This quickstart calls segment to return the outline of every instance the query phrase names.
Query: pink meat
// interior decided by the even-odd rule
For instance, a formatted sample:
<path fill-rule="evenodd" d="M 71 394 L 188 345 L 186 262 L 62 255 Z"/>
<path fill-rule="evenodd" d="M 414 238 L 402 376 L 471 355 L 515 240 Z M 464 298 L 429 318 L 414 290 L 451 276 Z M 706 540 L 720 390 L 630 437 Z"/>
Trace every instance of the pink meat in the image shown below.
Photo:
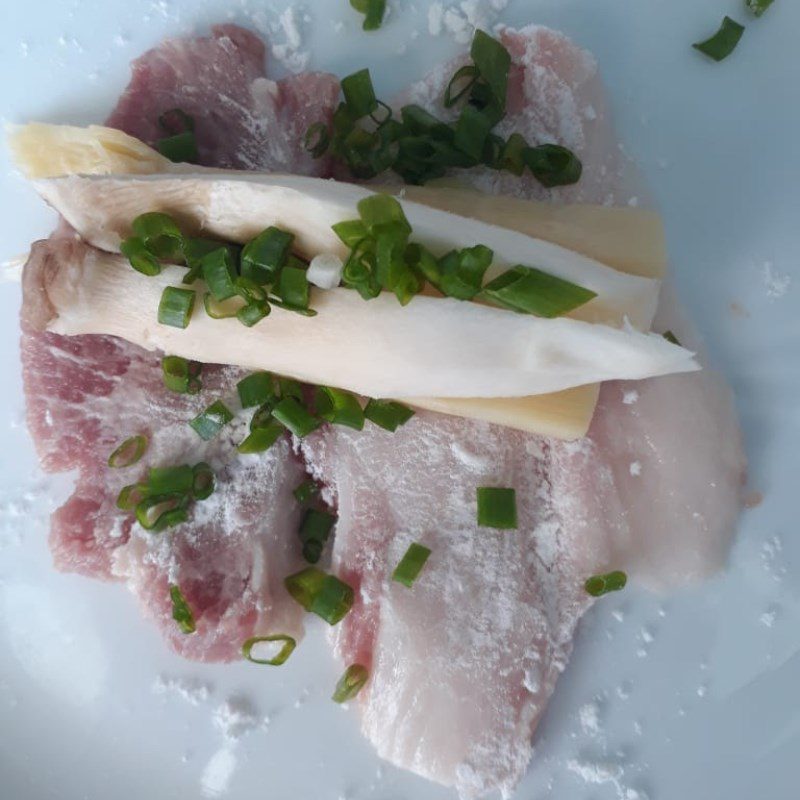
<path fill-rule="evenodd" d="M 587 576 L 613 568 L 629 569 L 632 579 L 660 586 L 693 579 L 720 567 L 739 507 L 738 494 L 744 468 L 737 425 L 727 390 L 708 372 L 632 385 L 606 385 L 589 436 L 578 442 L 558 442 L 475 422 L 422 413 L 393 435 L 370 426 L 361 434 L 333 427 L 309 437 L 300 447 L 312 469 L 327 486 L 340 514 L 333 552 L 334 567 L 359 590 L 355 608 L 333 633 L 335 651 L 344 664 L 361 663 L 371 668 L 371 680 L 358 699 L 363 729 L 382 757 L 475 798 L 493 790 L 510 791 L 525 773 L 532 733 L 568 657 L 575 627 L 591 601 L 582 588 Z M 630 171 L 621 160 L 607 119 L 594 61 L 560 34 L 534 27 L 502 35 L 516 62 L 511 76 L 505 132 L 520 131 L 530 142 L 557 141 L 575 149 L 584 162 L 584 177 L 578 187 L 545 191 L 532 178 L 469 172 L 461 175 L 485 190 L 531 197 L 592 202 L 626 201 Z M 477 527 L 475 492 L 478 485 L 515 486 L 521 525 L 517 531 L 497 532 Z M 390 572 L 412 540 L 425 544 L 434 552 L 412 591 L 390 580 Z M 406 97 L 441 113 L 436 101 L 453 69 L 448 67 L 413 89 Z"/>
<path fill-rule="evenodd" d="M 168 39 L 134 61 L 132 79 L 107 123 L 154 145 L 164 134 L 158 123 L 159 115 L 178 107 L 194 118 L 200 163 L 207 166 L 287 172 L 325 176 L 330 168 L 326 159 L 314 160 L 305 150 L 303 143 L 306 130 L 313 121 L 329 121 L 338 99 L 339 83 L 334 76 L 324 73 L 306 73 L 286 77 L 276 82 L 265 77 L 265 43 L 252 32 L 234 25 L 214 26 L 210 37 Z"/>

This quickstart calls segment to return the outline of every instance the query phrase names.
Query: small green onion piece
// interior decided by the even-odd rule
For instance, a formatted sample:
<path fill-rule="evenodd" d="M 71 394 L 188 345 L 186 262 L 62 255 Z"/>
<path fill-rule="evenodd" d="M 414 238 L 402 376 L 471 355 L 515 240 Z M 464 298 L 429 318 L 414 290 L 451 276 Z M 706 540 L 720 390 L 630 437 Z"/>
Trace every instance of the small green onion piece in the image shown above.
<path fill-rule="evenodd" d="M 459 100 L 471 90 L 479 76 L 478 68 L 473 65 L 465 65 L 456 71 L 447 86 L 444 93 L 443 104 L 445 108 L 449 108 L 456 104 Z"/>
<path fill-rule="evenodd" d="M 202 274 L 211 294 L 215 300 L 222 301 L 230 298 L 238 294 L 235 282 L 236 276 L 236 267 L 233 261 L 230 250 L 226 247 L 221 247 L 204 256 L 201 260 Z"/>
<path fill-rule="evenodd" d="M 314 567 L 309 567 L 285 578 L 284 585 L 290 594 L 306 611 L 310 611 L 314 598 L 318 595 L 327 576 L 324 572 Z"/>
<path fill-rule="evenodd" d="M 165 356 L 162 360 L 162 377 L 164 385 L 170 390 L 182 394 L 196 394 L 201 387 L 198 377 L 202 368 L 202 364 L 177 356 Z"/>
<path fill-rule="evenodd" d="M 169 286 L 164 289 L 158 307 L 158 322 L 161 324 L 184 329 L 188 327 L 194 307 L 195 291 Z"/>
<path fill-rule="evenodd" d="M 352 248 L 368 236 L 368 232 L 364 223 L 360 220 L 352 220 L 333 224 L 332 229 L 343 243 L 348 247 Z"/>
<path fill-rule="evenodd" d="M 285 663 L 296 647 L 296 641 L 293 637 L 282 634 L 276 634 L 268 636 L 255 636 L 250 638 L 245 641 L 242 647 L 242 654 L 244 658 L 256 664 L 264 665 L 279 666 Z M 277 654 L 270 658 L 259 658 L 253 655 L 253 648 L 262 643 L 272 643 L 281 641 L 283 645 Z"/>
<path fill-rule="evenodd" d="M 729 17 L 725 16 L 719 28 L 715 34 L 706 40 L 693 44 L 692 47 L 715 61 L 720 62 L 729 56 L 737 46 L 745 30 L 744 26 Z"/>
<path fill-rule="evenodd" d="M 213 319 L 226 319 L 236 317 L 242 309 L 247 307 L 241 297 L 237 295 L 221 302 L 215 300 L 210 292 L 205 292 L 203 298 L 204 310 L 209 317 Z"/>
<path fill-rule="evenodd" d="M 191 492 L 195 500 L 201 501 L 206 499 L 215 491 L 215 477 L 210 465 L 204 462 L 199 462 L 192 467 L 193 477 Z"/>
<path fill-rule="evenodd" d="M 680 342 L 672 331 L 669 330 L 662 334 L 663 338 L 670 342 L 670 343 L 674 344 L 678 346 L 682 346 Z"/>
<path fill-rule="evenodd" d="M 278 420 L 295 435 L 300 438 L 305 437 L 321 425 L 321 420 L 314 416 L 294 397 L 285 397 L 276 404 L 272 411 L 273 416 Z"/>
<path fill-rule="evenodd" d="M 140 460 L 147 448 L 148 444 L 147 438 L 143 435 L 135 435 L 127 439 L 112 452 L 108 459 L 108 466 L 114 468 L 123 468 L 128 467 L 136 463 Z"/>
<path fill-rule="evenodd" d="M 501 529 L 517 529 L 517 518 L 516 495 L 515 490 L 511 488 L 479 487 L 477 491 L 477 520 L 479 526 Z"/>
<path fill-rule="evenodd" d="M 202 259 L 209 254 L 222 248 L 227 248 L 230 252 L 231 258 L 236 262 L 239 256 L 240 247 L 216 240 L 204 238 L 185 238 L 183 244 L 183 255 L 186 264 L 189 268 L 182 281 L 185 284 L 191 284 L 202 275 Z"/>
<path fill-rule="evenodd" d="M 455 127 L 455 137 L 454 142 L 457 148 L 478 162 L 482 157 L 486 141 L 492 126 L 491 122 L 486 115 L 471 105 L 466 105 L 462 110 Z"/>
<path fill-rule="evenodd" d="M 227 425 L 233 419 L 233 415 L 223 402 L 218 400 L 207 407 L 204 411 L 189 422 L 189 424 L 202 439 L 207 441 L 215 437 L 225 425 Z"/>
<path fill-rule="evenodd" d="M 140 215 L 133 220 L 132 225 L 133 234 L 142 241 L 149 252 L 160 259 L 183 260 L 183 235 L 174 220 L 169 215 L 158 212 L 149 212 Z"/>
<path fill-rule="evenodd" d="M 573 152 L 563 146 L 551 144 L 545 144 L 534 147 L 528 147 L 523 153 L 523 159 L 533 175 L 542 185 L 548 188 L 577 183 L 582 173 L 582 163 Z"/>
<path fill-rule="evenodd" d="M 440 276 L 438 282 L 438 286 L 445 295 L 464 300 L 471 300 L 481 291 L 484 275 L 491 265 L 493 258 L 493 251 L 481 244 L 476 246 L 449 253 L 442 258 L 439 263 Z"/>
<path fill-rule="evenodd" d="M 382 23 L 385 12 L 386 4 L 386 0 L 350 0 L 351 6 L 358 12 L 365 14 L 365 18 L 362 27 L 366 31 L 370 31 L 378 29 Z"/>
<path fill-rule="evenodd" d="M 380 232 L 380 228 L 392 224 L 397 226 L 396 230 L 402 230 L 406 235 L 410 235 L 412 229 L 405 215 L 401 204 L 395 197 L 385 194 L 374 194 L 360 200 L 357 206 L 362 222 L 370 234 L 374 236 Z"/>
<path fill-rule="evenodd" d="M 618 591 L 624 588 L 627 582 L 627 574 L 621 571 L 613 571 L 606 574 L 598 575 L 593 576 L 586 580 L 584 587 L 587 593 L 594 597 L 598 597 L 613 591 Z"/>
<path fill-rule="evenodd" d="M 499 42 L 480 29 L 476 29 L 470 51 L 471 57 L 482 79 L 487 83 L 496 103 L 501 110 L 505 109 L 508 78 L 511 62 L 510 54 L 506 48 Z"/>
<path fill-rule="evenodd" d="M 341 79 L 341 89 L 344 95 L 348 113 L 355 119 L 359 119 L 373 113 L 378 107 L 369 70 L 363 69 Z"/>
<path fill-rule="evenodd" d="M 267 300 L 267 291 L 260 285 L 248 278 L 241 276 L 236 278 L 234 282 L 237 294 L 248 304 L 253 304 L 262 303 Z"/>
<path fill-rule="evenodd" d="M 253 431 L 259 428 L 265 428 L 270 427 L 274 420 L 272 416 L 272 410 L 275 401 L 271 401 L 259 407 L 252 416 L 249 426 L 250 430 Z"/>
<path fill-rule="evenodd" d="M 312 509 L 308 509 L 303 519 L 299 532 L 299 537 L 303 547 L 303 555 L 308 562 L 314 564 L 318 562 L 322 551 L 330 535 L 331 530 L 336 521 L 336 517 L 328 512 Z"/>
<path fill-rule="evenodd" d="M 120 252 L 126 257 L 133 268 L 137 271 L 148 276 L 154 276 L 160 274 L 162 268 L 157 258 L 149 252 L 143 241 L 136 236 L 132 236 L 120 243 Z"/>
<path fill-rule="evenodd" d="M 401 583 L 410 589 L 432 552 L 429 548 L 414 542 L 408 548 L 400 562 L 399 562 L 392 575 L 393 580 Z"/>
<path fill-rule="evenodd" d="M 175 163 L 193 163 L 197 161 L 198 157 L 197 141 L 193 131 L 184 131 L 186 132 L 163 138 L 157 141 L 156 148 L 160 154 Z"/>
<path fill-rule="evenodd" d="M 305 505 L 311 502 L 319 493 L 319 488 L 313 480 L 307 479 L 292 491 L 295 498 L 301 505 Z"/>
<path fill-rule="evenodd" d="M 344 425 L 362 431 L 364 424 L 364 413 L 356 396 L 349 392 L 324 386 L 319 386 L 316 391 L 316 410 L 318 415 L 327 421 L 336 424 Z"/>
<path fill-rule="evenodd" d="M 117 498 L 116 504 L 119 509 L 127 511 L 133 511 L 139 503 L 147 497 L 149 493 L 149 489 L 147 485 L 143 483 L 126 485 L 120 492 Z"/>
<path fill-rule="evenodd" d="M 506 170 L 520 177 L 523 173 L 526 165 L 525 158 L 525 153 L 529 148 L 526 140 L 520 133 L 513 133 L 504 145 L 501 152 L 499 168 Z"/>
<path fill-rule="evenodd" d="M 333 575 L 326 575 L 317 593 L 311 602 L 310 611 L 333 626 L 342 620 L 350 610 L 354 601 L 354 591 L 349 585 Z"/>
<path fill-rule="evenodd" d="M 393 432 L 413 417 L 415 412 L 408 407 L 396 401 L 377 399 L 369 399 L 364 411 L 365 418 L 388 431 Z"/>
<path fill-rule="evenodd" d="M 192 467 L 188 465 L 165 467 L 154 467 L 149 470 L 148 477 L 148 487 L 152 495 L 170 495 L 174 494 L 185 495 L 191 493 L 193 487 L 194 475 Z"/>
<path fill-rule="evenodd" d="M 279 270 L 285 265 L 290 254 L 294 239 L 294 235 L 275 227 L 269 227 L 244 246 L 241 257 L 241 270 L 242 276 L 251 280 L 260 285 L 271 283 L 275 278 Z"/>
<path fill-rule="evenodd" d="M 278 377 L 278 393 L 281 398 L 292 397 L 303 402 L 304 396 L 302 384 L 298 381 L 290 378 L 282 377 Z"/>
<path fill-rule="evenodd" d="M 338 682 L 332 696 L 332 700 L 337 703 L 344 703 L 354 698 L 368 681 L 369 675 L 367 668 L 359 664 L 353 664 L 348 666 L 345 672 Z"/>
<path fill-rule="evenodd" d="M 327 124 L 320 122 L 313 124 L 307 129 L 304 140 L 304 147 L 310 153 L 313 158 L 319 158 L 327 151 L 330 144 L 330 136 Z"/>
<path fill-rule="evenodd" d="M 745 4 L 750 11 L 757 17 L 761 17 L 768 9 L 772 4 L 773 0 L 745 0 Z"/>
<path fill-rule="evenodd" d="M 264 452 L 274 445 L 277 440 L 282 436 L 286 429 L 281 423 L 272 418 L 270 421 L 252 429 L 250 433 L 237 447 L 238 452 L 245 454 L 251 454 Z"/>
<path fill-rule="evenodd" d="M 175 495 L 148 495 L 137 504 L 135 510 L 136 519 L 144 530 L 159 532 L 171 526 L 187 520 L 186 507 L 187 500 L 186 495 Z"/>
<path fill-rule="evenodd" d="M 596 297 L 596 293 L 565 280 L 533 268 L 518 265 L 499 276 L 484 287 L 483 296 L 499 305 L 521 313 L 527 313 L 546 318 L 555 318 L 583 305 Z"/>
<path fill-rule="evenodd" d="M 178 586 L 174 584 L 170 584 L 169 588 L 172 605 L 172 617 L 184 634 L 193 634 L 196 630 L 196 623 L 191 609 Z"/>
<path fill-rule="evenodd" d="M 309 304 L 310 290 L 305 270 L 292 267 L 285 267 L 280 271 L 276 292 L 289 309 L 307 309 Z"/>
<path fill-rule="evenodd" d="M 237 383 L 237 391 L 242 409 L 258 406 L 273 401 L 276 396 L 273 375 L 268 372 L 254 372 L 244 378 Z"/>
<path fill-rule="evenodd" d="M 269 303 L 265 302 L 249 303 L 236 312 L 237 319 L 246 327 L 252 327 L 267 316 L 268 316 L 271 310 Z"/>

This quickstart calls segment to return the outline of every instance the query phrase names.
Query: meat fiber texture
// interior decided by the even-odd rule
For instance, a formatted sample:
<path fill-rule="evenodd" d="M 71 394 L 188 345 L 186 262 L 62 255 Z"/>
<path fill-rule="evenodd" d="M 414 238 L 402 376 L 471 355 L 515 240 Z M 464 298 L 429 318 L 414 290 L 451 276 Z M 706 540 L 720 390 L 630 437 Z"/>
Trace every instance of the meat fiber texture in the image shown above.
<path fill-rule="evenodd" d="M 358 589 L 355 609 L 332 634 L 342 664 L 361 663 L 371 668 L 371 679 L 357 700 L 364 732 L 385 759 L 457 789 L 463 797 L 477 797 L 496 789 L 509 793 L 523 775 L 530 756 L 532 733 L 569 655 L 575 626 L 592 601 L 581 587 L 588 576 L 607 569 L 627 569 L 635 581 L 657 589 L 695 580 L 721 567 L 738 512 L 744 461 L 729 392 L 722 382 L 708 371 L 687 376 L 605 385 L 589 436 L 577 442 L 552 441 L 476 422 L 421 413 L 393 436 L 371 428 L 358 434 L 331 426 L 307 438 L 300 447 L 315 475 L 326 484 L 340 512 L 332 562 Z M 584 177 L 578 186 L 546 191 L 532 179 L 483 171 L 462 172 L 458 178 L 485 191 L 540 199 L 624 204 L 636 180 L 635 171 L 621 158 L 609 123 L 594 60 L 562 35 L 536 26 L 518 32 L 504 30 L 501 37 L 514 57 L 504 132 L 519 131 L 532 143 L 555 141 L 574 148 L 584 163 Z M 476 487 L 515 486 L 519 511 L 519 529 L 501 532 L 476 526 Z M 433 553 L 412 590 L 390 580 L 391 571 L 411 541 L 423 542 Z M 402 97 L 443 115 L 438 100 L 457 63 L 438 70 Z"/>
<path fill-rule="evenodd" d="M 64 337 L 36 330 L 44 309 L 28 304 L 23 310 L 21 349 L 29 425 L 45 470 L 77 472 L 74 494 L 52 517 L 50 543 L 56 565 L 61 569 L 104 579 L 124 578 L 175 650 L 189 657 L 208 661 L 239 658 L 242 641 L 256 633 L 282 632 L 301 635 L 301 610 L 283 589 L 282 577 L 301 567 L 296 538 L 300 511 L 290 492 L 304 479 L 304 467 L 290 451 L 288 438 L 260 456 L 239 456 L 234 445 L 247 434 L 235 423 L 210 443 L 204 443 L 186 423 L 215 399 L 235 393 L 235 383 L 244 373 L 230 368 L 206 367 L 202 375 L 203 391 L 197 396 L 176 395 L 162 386 L 160 357 L 111 336 Z M 108 122 L 152 143 L 163 134 L 155 122 L 162 112 L 179 106 L 195 118 L 201 160 L 209 165 L 267 170 L 278 169 L 316 175 L 325 175 L 327 164 L 309 160 L 302 146 L 302 133 L 310 122 L 329 117 L 339 90 L 336 78 L 321 74 L 290 77 L 276 83 L 265 77 L 263 43 L 254 34 L 233 26 L 221 26 L 209 38 L 168 40 L 135 61 L 132 80 Z M 145 532 L 114 505 L 119 488 L 142 478 L 148 466 L 209 461 L 216 473 L 217 489 L 210 499 L 193 506 L 190 521 L 158 536 Z M 150 447 L 140 465 L 122 471 L 106 467 L 109 453 L 124 439 L 140 432 L 150 437 Z M 197 634 L 182 635 L 172 618 L 169 583 L 179 585 L 196 617 Z M 41 260 L 81 246 L 63 225 L 47 247 L 35 248 L 26 272 L 44 268 Z"/>

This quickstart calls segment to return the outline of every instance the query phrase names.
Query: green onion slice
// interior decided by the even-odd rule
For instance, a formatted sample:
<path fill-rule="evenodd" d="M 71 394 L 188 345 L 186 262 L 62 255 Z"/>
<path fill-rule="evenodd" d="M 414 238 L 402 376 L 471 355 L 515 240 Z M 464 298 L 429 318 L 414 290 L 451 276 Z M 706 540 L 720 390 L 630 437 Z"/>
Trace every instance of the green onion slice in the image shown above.
<path fill-rule="evenodd" d="M 594 597 L 598 597 L 614 591 L 618 591 L 624 588 L 627 582 L 627 574 L 621 571 L 613 571 L 608 573 L 593 576 L 586 580 L 584 587 L 587 593 Z"/>
<path fill-rule="evenodd" d="M 148 479 L 148 488 L 152 494 L 157 495 L 179 494 L 184 495 L 188 494 L 193 490 L 194 475 L 192 467 L 188 465 L 160 467 L 153 467 L 149 470 Z"/>
<path fill-rule="evenodd" d="M 348 667 L 343 675 L 338 682 L 332 697 L 333 702 L 344 703 L 354 698 L 368 681 L 369 675 L 367 668 L 359 664 L 353 664 Z"/>
<path fill-rule="evenodd" d="M 303 555 L 308 562 L 314 564 L 318 562 L 323 548 L 336 521 L 336 516 L 327 512 L 314 509 L 308 509 L 305 514 L 299 531 L 299 537 L 303 547 Z"/>
<path fill-rule="evenodd" d="M 228 299 L 238 294 L 235 280 L 237 276 L 236 267 L 229 248 L 223 246 L 202 257 L 201 266 L 203 277 L 213 298 L 219 302 Z"/>
<path fill-rule="evenodd" d="M 361 220 L 369 233 L 374 236 L 381 232 L 382 226 L 395 225 L 406 234 L 410 235 L 412 229 L 406 217 L 399 201 L 391 195 L 383 194 L 374 194 L 360 200 L 357 206 Z"/>
<path fill-rule="evenodd" d="M 147 497 L 149 493 L 149 489 L 147 485 L 143 483 L 126 485 L 119 493 L 116 503 L 117 507 L 126 511 L 133 511 L 139 503 Z"/>
<path fill-rule="evenodd" d="M 204 411 L 189 422 L 189 424 L 202 439 L 207 441 L 215 437 L 225 425 L 232 421 L 233 415 L 223 402 L 218 400 L 207 407 Z"/>
<path fill-rule="evenodd" d="M 357 119 L 367 116 L 374 112 L 378 107 L 369 70 L 363 69 L 341 79 L 341 89 L 344 95 L 348 113 Z"/>
<path fill-rule="evenodd" d="M 200 462 L 192 467 L 193 476 L 191 492 L 195 500 L 201 501 L 206 499 L 215 491 L 215 477 L 210 465 L 204 462 Z"/>
<path fill-rule="evenodd" d="M 518 525 L 517 520 L 516 494 L 514 488 L 480 487 L 477 490 L 477 521 L 479 526 L 501 529 L 516 529 Z"/>
<path fill-rule="evenodd" d="M 184 131 L 186 132 L 163 138 L 157 141 L 156 148 L 160 154 L 167 158 L 174 163 L 195 163 L 198 159 L 198 153 L 196 137 L 193 131 Z"/>
<path fill-rule="evenodd" d="M 248 408 L 258 406 L 273 401 L 276 397 L 273 374 L 267 372 L 254 372 L 244 378 L 237 383 L 237 391 L 242 408 Z"/>
<path fill-rule="evenodd" d="M 177 224 L 169 215 L 158 212 L 149 212 L 140 215 L 133 220 L 132 228 L 134 235 L 142 241 L 149 252 L 158 258 L 172 260 L 183 260 L 183 236 Z"/>
<path fill-rule="evenodd" d="M 352 248 L 368 236 L 368 232 L 364 223 L 360 220 L 351 220 L 334 224 L 332 228 L 335 233 L 346 246 Z"/>
<path fill-rule="evenodd" d="M 285 397 L 272 408 L 272 415 L 295 435 L 300 438 L 305 437 L 321 425 L 321 420 L 314 416 L 293 397 Z"/>
<path fill-rule="evenodd" d="M 301 505 L 306 505 L 319 495 L 319 486 L 311 479 L 307 479 L 292 491 L 295 498 Z"/>
<path fill-rule="evenodd" d="M 162 377 L 164 385 L 173 392 L 184 394 L 195 394 L 202 388 L 198 378 L 203 366 L 198 362 L 188 360 L 178 356 L 165 356 L 162 360 Z"/>
<path fill-rule="evenodd" d="M 445 295 L 464 300 L 471 300 L 481 291 L 484 275 L 491 265 L 494 255 L 492 250 L 482 245 L 476 246 L 448 253 L 439 261 L 439 271 L 438 286 Z"/>
<path fill-rule="evenodd" d="M 172 617 L 184 634 L 193 634 L 196 630 L 196 625 L 193 613 L 184 596 L 179 586 L 170 583 L 169 588 L 170 596 L 172 603 Z"/>
<path fill-rule="evenodd" d="M 715 61 L 720 62 L 729 56 L 737 46 L 745 30 L 744 26 L 729 17 L 725 16 L 719 28 L 715 34 L 706 40 L 692 44 L 694 48 Z"/>
<path fill-rule="evenodd" d="M 404 585 L 410 589 L 423 568 L 431 553 L 430 549 L 420 544 L 414 542 L 408 548 L 406 552 L 392 574 L 392 579 Z"/>
<path fill-rule="evenodd" d="M 312 600 L 310 611 L 320 617 L 333 626 L 342 620 L 350 610 L 354 601 L 354 591 L 349 585 L 333 575 L 326 575 L 318 592 Z"/>
<path fill-rule="evenodd" d="M 596 297 L 596 293 L 565 280 L 534 268 L 518 265 L 499 276 L 485 286 L 482 293 L 484 297 L 503 307 L 519 312 L 533 314 L 541 317 L 552 318 L 565 314 L 583 305 Z"/>
<path fill-rule="evenodd" d="M 293 637 L 283 634 L 276 634 L 267 636 L 255 636 L 250 638 L 245 641 L 242 647 L 242 654 L 244 658 L 256 664 L 264 665 L 279 666 L 285 663 L 296 647 L 296 641 Z M 275 642 L 282 642 L 283 644 L 278 653 L 270 658 L 260 658 L 252 654 L 254 649 L 261 650 L 258 646 L 264 643 L 273 643 Z"/>
<path fill-rule="evenodd" d="M 396 401 L 377 399 L 370 399 L 364 410 L 365 418 L 388 431 L 393 432 L 413 417 L 415 412 L 408 407 Z"/>
<path fill-rule="evenodd" d="M 456 104 L 459 100 L 469 92 L 479 77 L 479 70 L 473 65 L 465 65 L 456 71 L 445 89 L 443 104 L 445 108 L 449 108 Z"/>
<path fill-rule="evenodd" d="M 241 257 L 241 270 L 242 276 L 251 280 L 260 285 L 272 283 L 279 270 L 286 264 L 294 241 L 294 235 L 278 228 L 271 226 L 257 236 L 244 247 Z"/>
<path fill-rule="evenodd" d="M 126 257 L 133 268 L 137 271 L 148 276 L 154 276 L 160 274 L 162 267 L 158 260 L 147 248 L 142 240 L 135 236 L 133 236 L 122 241 L 120 245 L 120 252 Z"/>
<path fill-rule="evenodd" d="M 221 302 L 215 300 L 210 292 L 205 292 L 203 298 L 204 310 L 209 317 L 213 319 L 224 319 L 236 317 L 239 313 L 246 305 L 240 296 L 233 297 Z"/>
<path fill-rule="evenodd" d="M 582 173 L 582 163 L 572 151 L 565 147 L 553 144 L 544 144 L 534 147 L 528 147 L 523 152 L 523 160 L 537 180 L 544 186 L 548 188 L 577 183 Z"/>
<path fill-rule="evenodd" d="M 350 5 L 357 11 L 366 15 L 362 27 L 366 31 L 370 31 L 378 29 L 382 23 L 385 12 L 386 4 L 386 0 L 350 0 Z"/>
<path fill-rule="evenodd" d="M 248 304 L 241 308 L 236 313 L 237 318 L 245 327 L 252 327 L 264 318 L 269 315 L 271 308 L 267 302 L 258 302 Z"/>
<path fill-rule="evenodd" d="M 498 41 L 478 28 L 474 35 L 470 50 L 471 57 L 481 77 L 488 85 L 496 103 L 500 109 L 505 109 L 508 78 L 511 62 L 510 54 L 506 48 Z"/>
<path fill-rule="evenodd" d="M 164 495 L 148 495 L 136 505 L 135 516 L 141 527 L 148 531 L 159 532 L 167 528 L 185 521 L 189 518 L 186 510 L 187 496 L 182 494 Z"/>
<path fill-rule="evenodd" d="M 282 436 L 286 429 L 281 423 L 274 419 L 270 419 L 268 422 L 252 429 L 250 433 L 237 447 L 238 452 L 245 454 L 251 454 L 264 452 L 274 445 L 277 440 Z"/>
<path fill-rule="evenodd" d="M 365 416 L 357 397 L 352 393 L 342 390 L 323 386 L 317 387 L 315 404 L 317 414 L 325 420 L 334 424 L 339 424 L 359 430 L 363 430 Z"/>
<path fill-rule="evenodd" d="M 454 142 L 457 148 L 477 162 L 481 160 L 487 138 L 492 127 L 492 122 L 484 113 L 470 105 L 466 105 L 463 109 L 456 124 Z"/>
<path fill-rule="evenodd" d="M 285 578 L 284 584 L 291 597 L 307 611 L 311 611 L 311 607 L 315 598 L 319 593 L 326 577 L 324 572 L 314 567 L 309 567 Z"/>
<path fill-rule="evenodd" d="M 773 0 L 745 0 L 745 4 L 750 11 L 757 17 L 761 17 L 768 9 L 772 4 Z"/>
<path fill-rule="evenodd" d="M 148 445 L 148 439 L 143 435 L 135 435 L 122 442 L 111 454 L 108 459 L 108 466 L 114 468 L 126 468 L 138 462 L 144 454 Z"/>
<path fill-rule="evenodd" d="M 281 398 L 292 397 L 302 402 L 304 398 L 303 388 L 301 383 L 299 381 L 285 377 L 278 377 L 278 393 Z"/>
<path fill-rule="evenodd" d="M 195 291 L 170 286 L 163 289 L 158 308 L 158 322 L 161 324 L 184 329 L 188 327 L 194 307 L 195 297 Z"/>
<path fill-rule="evenodd" d="M 288 309 L 307 309 L 309 305 L 310 291 L 305 269 L 286 266 L 281 270 L 275 291 Z"/>

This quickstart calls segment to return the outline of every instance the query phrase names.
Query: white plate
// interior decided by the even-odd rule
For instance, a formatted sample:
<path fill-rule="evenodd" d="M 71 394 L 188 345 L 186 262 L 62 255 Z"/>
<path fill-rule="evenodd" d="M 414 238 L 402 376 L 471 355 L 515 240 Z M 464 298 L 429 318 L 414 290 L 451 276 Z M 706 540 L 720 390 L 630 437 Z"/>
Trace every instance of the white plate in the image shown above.
<path fill-rule="evenodd" d="M 634 4 L 625 0 L 516 0 L 502 15 L 511 24 L 535 21 L 561 28 L 596 54 L 607 83 L 622 140 L 641 164 L 664 215 L 678 289 L 735 391 L 747 437 L 751 487 L 764 493 L 763 505 L 745 514 L 729 572 L 697 590 L 661 599 L 631 591 L 605 600 L 583 621 L 575 653 L 538 734 L 534 764 L 517 797 L 592 798 L 797 799 L 796 761 L 800 748 L 800 539 L 797 526 L 800 330 L 798 257 L 800 253 L 800 102 L 799 5 L 781 0 L 760 20 L 751 19 L 739 0 L 653 0 Z M 17 350 L 18 286 L 0 286 L 0 359 L 6 391 L 0 401 L 0 796 L 9 800 L 126 800 L 199 797 L 217 787 L 230 798 L 390 800 L 452 798 L 452 793 L 379 763 L 357 730 L 357 720 L 326 698 L 336 670 L 316 627 L 289 668 L 271 671 L 243 665 L 205 666 L 186 663 L 168 652 L 123 589 L 53 572 L 46 546 L 46 516 L 64 485 L 48 481 L 49 503 L 40 499 L 43 484 L 24 425 Z M 4 4 L 0 41 L 1 109 L 7 121 L 45 120 L 83 123 L 103 119 L 127 80 L 127 61 L 165 35 L 199 30 L 228 17 L 257 27 L 274 22 L 287 3 L 246 0 L 39 0 Z M 369 64 L 384 95 L 395 90 L 459 47 L 449 37 L 431 38 L 427 31 L 427 3 L 388 0 L 395 10 L 384 31 L 366 36 L 346 0 L 305 2 L 311 21 L 301 21 L 312 65 L 342 74 Z M 46 234 L 53 218 L 11 171 L 3 151 L 0 232 L 3 259 L 25 251 L 31 239 Z M 688 45 L 714 29 L 725 12 L 747 22 L 748 29 L 734 57 L 719 65 L 704 61 Z M 214 710 L 227 702 L 248 705 L 268 725 L 227 746 L 213 721 Z M 209 696 L 193 706 L 173 691 L 154 693 L 157 676 L 207 684 Z"/>

